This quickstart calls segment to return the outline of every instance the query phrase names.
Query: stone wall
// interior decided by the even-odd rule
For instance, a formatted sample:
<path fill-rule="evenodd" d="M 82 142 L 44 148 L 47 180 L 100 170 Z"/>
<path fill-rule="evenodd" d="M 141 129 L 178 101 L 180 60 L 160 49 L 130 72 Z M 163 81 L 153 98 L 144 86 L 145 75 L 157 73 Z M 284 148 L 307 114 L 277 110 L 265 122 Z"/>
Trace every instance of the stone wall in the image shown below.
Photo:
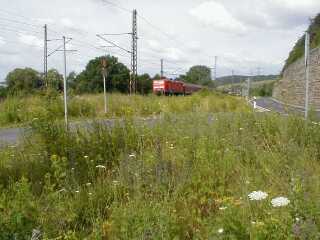
<path fill-rule="evenodd" d="M 287 67 L 283 74 L 283 78 L 276 84 L 273 93 L 273 97 L 287 104 L 298 106 L 304 108 L 305 102 L 305 63 L 304 56 Z M 310 86 L 309 95 L 309 101 L 310 107 L 316 109 L 320 109 L 320 48 L 315 48 L 310 53 L 310 73 L 309 88 Z"/>

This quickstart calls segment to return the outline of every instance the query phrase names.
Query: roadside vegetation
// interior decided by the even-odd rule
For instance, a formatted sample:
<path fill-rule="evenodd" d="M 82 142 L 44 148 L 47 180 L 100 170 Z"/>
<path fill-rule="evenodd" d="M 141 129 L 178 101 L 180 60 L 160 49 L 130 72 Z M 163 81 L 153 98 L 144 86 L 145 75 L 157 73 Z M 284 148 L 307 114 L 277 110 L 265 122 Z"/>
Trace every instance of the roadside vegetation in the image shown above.
<path fill-rule="evenodd" d="M 22 145 L 3 148 L 0 152 L 0 179 L 1 183 L 0 206 L 0 239 L 30 239 L 32 232 L 40 232 L 44 239 L 246 239 L 318 239 L 320 226 L 319 204 L 320 188 L 320 140 L 320 126 L 293 116 L 264 115 L 249 113 L 227 114 L 211 114 L 194 111 L 187 114 L 163 114 L 159 120 L 143 124 L 127 118 L 111 127 L 100 122 L 87 129 L 82 128 L 68 133 L 60 122 L 37 119 L 31 122 L 32 131 L 28 133 Z"/>
<path fill-rule="evenodd" d="M 248 109 L 243 100 L 233 97 L 229 97 L 218 93 L 214 93 L 207 91 L 202 92 L 191 96 L 165 97 L 151 95 L 145 96 L 139 95 L 131 96 L 120 94 L 108 94 L 108 113 L 104 114 L 104 103 L 103 94 L 94 94 L 74 95 L 69 97 L 69 103 L 68 108 L 70 118 L 74 120 L 97 119 L 107 118 L 136 117 L 143 117 L 159 115 L 161 113 L 182 113 L 195 111 L 204 112 L 237 112 L 244 111 Z M 57 91 L 46 93 L 41 93 L 24 96 L 16 96 L 8 97 L 0 103 L 0 126 L 16 125 L 27 124 L 38 118 L 41 119 L 51 119 L 62 120 L 64 116 L 63 99 L 61 95 Z"/>
<path fill-rule="evenodd" d="M 305 48 L 305 35 L 303 35 L 296 43 L 289 55 L 284 67 L 283 70 L 285 69 L 291 64 L 300 58 L 304 56 Z M 320 14 L 318 14 L 312 21 L 308 29 L 310 33 L 311 39 L 311 47 L 312 49 L 320 46 Z"/>

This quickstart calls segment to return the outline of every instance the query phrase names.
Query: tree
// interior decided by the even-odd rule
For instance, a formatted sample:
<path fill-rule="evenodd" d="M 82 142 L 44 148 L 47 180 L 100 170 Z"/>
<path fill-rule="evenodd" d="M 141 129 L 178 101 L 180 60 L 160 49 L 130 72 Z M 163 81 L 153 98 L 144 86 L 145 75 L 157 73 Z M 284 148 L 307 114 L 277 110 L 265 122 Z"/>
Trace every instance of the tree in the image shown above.
<path fill-rule="evenodd" d="M 35 70 L 30 68 L 26 68 L 22 69 L 21 68 L 17 68 L 10 72 L 6 77 L 6 83 L 8 87 L 8 91 L 13 93 L 20 92 L 29 92 L 42 87 L 43 85 L 43 81 L 39 73 Z"/>
<path fill-rule="evenodd" d="M 209 67 L 205 66 L 197 65 L 199 66 L 194 66 L 190 68 L 185 77 L 185 81 L 191 83 L 195 84 L 208 85 L 212 82 L 211 75 L 211 70 Z"/>
<path fill-rule="evenodd" d="M 82 93 L 85 92 L 103 92 L 103 86 L 102 69 L 101 62 L 102 58 L 106 58 L 107 62 L 107 80 L 106 78 L 107 86 L 107 90 L 112 91 L 116 90 L 120 92 L 128 92 L 129 76 L 129 71 L 127 67 L 123 64 L 118 62 L 118 59 L 109 55 L 105 57 L 98 57 L 89 61 L 87 65 L 85 70 L 78 75 L 75 80 L 75 86 L 76 92 Z"/>
<path fill-rule="evenodd" d="M 47 78 L 48 86 L 55 90 L 63 91 L 63 75 L 59 73 L 56 69 L 50 69 L 47 74 Z"/>
<path fill-rule="evenodd" d="M 71 71 L 67 77 L 67 80 L 69 88 L 71 89 L 75 89 L 76 87 L 76 80 L 77 76 L 76 72 L 72 71 L 72 73 Z"/>
<path fill-rule="evenodd" d="M 147 94 L 151 92 L 152 90 L 152 80 L 149 74 L 145 74 L 138 76 L 137 83 L 138 92 L 142 94 Z"/>

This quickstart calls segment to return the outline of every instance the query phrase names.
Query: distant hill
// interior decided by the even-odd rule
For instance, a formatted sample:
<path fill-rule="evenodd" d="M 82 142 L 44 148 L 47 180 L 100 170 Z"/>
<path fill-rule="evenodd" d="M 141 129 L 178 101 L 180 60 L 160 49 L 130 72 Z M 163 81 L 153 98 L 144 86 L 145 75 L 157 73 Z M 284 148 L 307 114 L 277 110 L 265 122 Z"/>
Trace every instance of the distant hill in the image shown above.
<path fill-rule="evenodd" d="M 263 81 L 270 80 L 275 80 L 279 78 L 279 76 L 277 75 L 267 75 L 251 76 L 239 75 L 235 75 L 233 76 L 226 76 L 217 78 L 216 82 L 216 86 L 231 84 L 243 83 L 244 82 L 250 77 L 253 82 Z"/>
<path fill-rule="evenodd" d="M 294 62 L 301 57 L 304 56 L 305 40 L 305 35 L 303 35 L 296 43 L 289 55 L 288 59 L 287 59 L 284 67 L 283 70 L 289 65 Z M 320 14 L 318 14 L 312 21 L 308 29 L 309 33 L 310 31 L 311 48 L 315 48 L 319 46 L 320 46 Z"/>

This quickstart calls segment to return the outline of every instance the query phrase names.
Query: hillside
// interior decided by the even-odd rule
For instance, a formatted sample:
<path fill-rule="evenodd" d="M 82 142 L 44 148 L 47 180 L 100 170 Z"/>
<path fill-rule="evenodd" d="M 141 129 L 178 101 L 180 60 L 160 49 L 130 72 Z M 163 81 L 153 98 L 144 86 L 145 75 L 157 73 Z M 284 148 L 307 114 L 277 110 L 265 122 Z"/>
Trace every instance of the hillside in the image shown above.
<path fill-rule="evenodd" d="M 251 76 L 252 81 L 255 82 L 261 81 L 274 80 L 278 79 L 279 76 L 277 75 L 268 75 L 250 76 L 239 75 L 236 75 L 232 76 L 226 76 L 218 78 L 217 78 L 216 82 L 216 86 L 218 86 L 230 84 L 234 84 L 241 83 L 247 80 L 249 76 L 250 78 Z"/>
<path fill-rule="evenodd" d="M 311 47 L 312 49 L 318 47 L 320 44 L 320 12 L 312 21 L 308 29 L 308 30 L 311 34 L 310 33 L 311 41 Z M 305 39 L 305 35 L 303 35 L 296 43 L 294 47 L 290 53 L 288 58 L 283 69 L 284 69 L 289 65 L 294 62 L 301 57 L 304 56 Z"/>

